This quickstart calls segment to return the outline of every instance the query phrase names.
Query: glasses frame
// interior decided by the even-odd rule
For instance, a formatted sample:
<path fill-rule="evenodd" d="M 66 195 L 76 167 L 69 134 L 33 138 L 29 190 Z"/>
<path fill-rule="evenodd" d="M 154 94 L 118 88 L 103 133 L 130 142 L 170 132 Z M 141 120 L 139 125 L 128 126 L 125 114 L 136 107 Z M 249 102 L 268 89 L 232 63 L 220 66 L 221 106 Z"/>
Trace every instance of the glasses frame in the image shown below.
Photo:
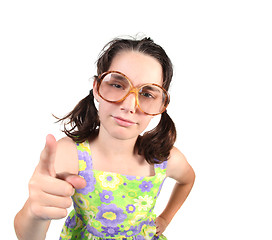
<path fill-rule="evenodd" d="M 97 92 L 100 97 L 104 100 L 111 103 L 119 103 L 123 101 L 132 93 L 134 93 L 136 98 L 135 97 L 136 101 L 135 107 L 137 107 L 141 110 L 140 111 L 148 115 L 155 116 L 160 114 L 164 112 L 169 104 L 170 102 L 170 96 L 168 92 L 161 86 L 157 84 L 153 83 L 147 83 L 142 85 L 138 87 L 135 87 L 132 83 L 130 79 L 124 74 L 118 71 L 108 71 L 101 74 L 97 77 Z M 115 101 L 108 100 L 106 99 L 101 95 L 99 90 L 102 82 L 105 76 L 111 73 L 114 73 L 122 75 L 128 81 L 130 86 L 130 90 L 128 92 L 122 99 Z M 139 104 L 138 94 L 139 94 L 140 89 L 148 85 L 152 85 L 161 88 L 165 94 L 166 97 L 163 106 L 164 106 L 161 112 L 160 113 L 152 114 L 143 111 Z"/>

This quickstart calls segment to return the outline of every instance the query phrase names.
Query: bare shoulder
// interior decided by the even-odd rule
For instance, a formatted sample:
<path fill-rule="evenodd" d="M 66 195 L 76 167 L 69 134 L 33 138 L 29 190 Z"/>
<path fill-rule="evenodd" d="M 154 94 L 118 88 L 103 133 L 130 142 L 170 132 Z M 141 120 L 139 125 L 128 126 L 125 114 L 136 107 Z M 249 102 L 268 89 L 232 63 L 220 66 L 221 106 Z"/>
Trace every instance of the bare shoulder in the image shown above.
<path fill-rule="evenodd" d="M 57 141 L 57 149 L 55 161 L 55 167 L 56 173 L 61 173 L 65 172 L 75 174 L 79 173 L 78 172 L 78 159 L 76 145 L 74 141 L 68 137 L 65 137 Z"/>
<path fill-rule="evenodd" d="M 193 169 L 188 162 L 186 158 L 180 151 L 180 150 L 175 147 L 173 147 L 170 153 L 170 156 L 167 165 L 167 177 L 173 178 L 174 179 L 181 184 L 185 184 L 194 181 L 195 177 L 195 174 Z"/>

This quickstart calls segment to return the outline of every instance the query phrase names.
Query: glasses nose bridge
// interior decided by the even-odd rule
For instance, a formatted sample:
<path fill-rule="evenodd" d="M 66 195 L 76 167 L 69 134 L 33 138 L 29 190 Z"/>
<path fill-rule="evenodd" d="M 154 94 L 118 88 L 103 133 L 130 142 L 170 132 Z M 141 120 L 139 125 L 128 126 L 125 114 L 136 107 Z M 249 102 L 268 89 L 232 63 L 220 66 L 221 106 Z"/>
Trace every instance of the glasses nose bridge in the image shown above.
<path fill-rule="evenodd" d="M 131 85 L 131 89 L 130 90 L 125 98 L 125 99 L 132 93 L 136 94 L 135 95 L 135 107 L 138 106 L 139 106 L 139 101 L 138 97 L 139 89 L 138 88 L 133 86 L 134 85 Z"/>

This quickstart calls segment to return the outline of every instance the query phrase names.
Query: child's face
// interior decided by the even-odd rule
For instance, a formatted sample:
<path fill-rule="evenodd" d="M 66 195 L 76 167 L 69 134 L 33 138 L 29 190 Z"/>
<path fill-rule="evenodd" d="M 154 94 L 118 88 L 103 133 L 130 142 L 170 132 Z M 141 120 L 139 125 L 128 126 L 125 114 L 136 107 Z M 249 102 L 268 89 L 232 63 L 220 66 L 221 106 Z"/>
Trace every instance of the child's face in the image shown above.
<path fill-rule="evenodd" d="M 111 103 L 106 101 L 99 97 L 96 90 L 96 81 L 94 84 L 94 95 L 99 104 L 100 131 L 105 131 L 113 137 L 119 139 L 128 139 L 137 138 L 146 128 L 153 117 L 142 112 L 136 105 L 135 93 L 131 93 L 125 100 L 119 103 Z M 118 71 L 124 73 L 131 81 L 135 87 L 148 83 L 154 83 L 161 86 L 163 81 L 162 67 L 156 59 L 148 55 L 142 53 L 130 51 L 120 52 L 114 59 L 108 71 Z"/>

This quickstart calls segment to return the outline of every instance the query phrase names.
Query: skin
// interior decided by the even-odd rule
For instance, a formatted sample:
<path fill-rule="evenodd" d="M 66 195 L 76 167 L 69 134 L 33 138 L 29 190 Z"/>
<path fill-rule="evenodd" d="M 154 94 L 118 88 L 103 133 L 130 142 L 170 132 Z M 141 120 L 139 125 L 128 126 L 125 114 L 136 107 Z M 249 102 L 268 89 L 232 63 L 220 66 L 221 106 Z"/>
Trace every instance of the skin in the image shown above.
<path fill-rule="evenodd" d="M 76 189 L 84 188 L 86 184 L 85 180 L 78 176 L 78 159 L 76 146 L 70 138 L 59 139 L 58 143 L 52 135 L 48 135 L 46 139 L 46 144 L 41 154 L 39 162 L 29 182 L 29 197 L 20 212 L 16 215 L 14 223 L 16 233 L 19 239 L 45 239 L 46 233 L 50 224 L 51 219 L 60 219 L 67 216 L 67 208 L 72 205 L 71 197 Z M 135 105 L 135 94 L 130 94 L 122 103 L 110 103 L 101 99 L 96 91 L 96 82 L 94 82 L 94 94 L 95 98 L 99 103 L 99 115 L 101 124 L 98 136 L 95 140 L 90 143 L 93 161 L 93 169 L 129 175 L 146 176 L 151 176 L 155 174 L 154 167 L 146 162 L 143 156 L 138 155 L 134 150 L 135 143 L 138 136 L 148 125 L 152 117 L 141 112 Z M 167 176 L 176 180 L 172 194 L 165 209 L 157 218 L 155 222 L 157 230 L 157 235 L 161 235 L 165 230 L 168 225 L 187 197 L 194 183 L 195 175 L 193 170 L 182 153 L 177 148 L 173 147 L 170 154 L 167 167 Z M 121 52 L 114 58 L 109 70 L 116 70 L 124 73 L 130 78 L 134 86 L 138 86 L 145 83 L 151 83 L 162 84 L 162 68 L 157 60 L 147 55 L 137 52 Z M 120 118 L 128 120 L 134 124 L 128 126 L 124 126 L 123 121 L 120 122 Z"/>

